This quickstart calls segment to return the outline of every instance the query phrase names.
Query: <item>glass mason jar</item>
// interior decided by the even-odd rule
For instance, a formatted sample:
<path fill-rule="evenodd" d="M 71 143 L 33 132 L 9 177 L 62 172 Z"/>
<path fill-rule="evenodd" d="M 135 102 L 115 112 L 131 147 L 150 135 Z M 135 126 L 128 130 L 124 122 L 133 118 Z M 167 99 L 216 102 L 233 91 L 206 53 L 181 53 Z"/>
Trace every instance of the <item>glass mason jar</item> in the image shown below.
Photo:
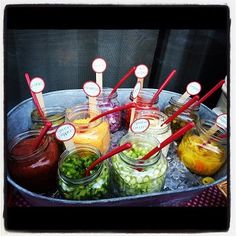
<path fill-rule="evenodd" d="M 42 109 L 48 121 L 52 122 L 52 126 L 47 133 L 48 134 L 53 134 L 59 125 L 63 124 L 65 120 L 65 108 L 58 106 L 53 106 L 43 109 Z M 31 120 L 32 122 L 31 129 L 40 129 L 44 126 L 44 122 L 43 121 L 39 115 L 37 109 L 34 109 L 31 114 Z"/>
<path fill-rule="evenodd" d="M 147 91 L 149 90 L 142 89 L 139 93 L 136 99 L 136 104 L 137 106 L 135 110 L 135 114 L 140 110 L 145 109 L 155 109 L 159 111 L 160 109 L 158 105 L 158 98 L 153 102 L 155 103 L 151 103 L 151 101 L 155 93 L 153 92 Z M 128 130 L 130 123 L 131 109 L 127 109 L 126 111 L 125 126 Z M 130 97 L 130 102 L 132 102 L 134 101 L 132 92 L 131 90 Z M 135 115 L 133 116 L 135 117 Z"/>
<path fill-rule="evenodd" d="M 117 92 L 114 93 L 111 97 L 112 98 L 108 98 L 109 95 L 112 90 L 111 88 L 103 88 L 102 93 L 97 97 L 97 101 L 98 105 L 102 112 L 108 111 L 120 106 L 120 103 L 117 98 Z M 107 115 L 106 117 L 110 126 L 110 132 L 113 133 L 119 130 L 121 126 L 121 111 Z"/>
<path fill-rule="evenodd" d="M 187 108 L 189 109 L 187 109 L 174 119 L 171 123 L 171 128 L 173 133 L 174 133 L 184 126 L 189 122 L 198 122 L 200 118 L 199 117 L 198 113 L 199 109 L 199 106 L 197 106 L 193 109 Z M 163 112 L 169 117 L 174 113 L 187 102 L 191 99 L 190 98 L 184 103 L 179 103 L 178 101 L 181 95 L 177 96 L 174 96 L 170 98 L 169 105 L 168 105 L 165 107 Z M 182 137 L 176 140 L 179 143 L 182 138 Z"/>
<path fill-rule="evenodd" d="M 115 185 L 119 195 L 124 196 L 143 194 L 148 193 L 161 191 L 163 189 L 168 165 L 166 159 L 163 155 L 161 151 L 157 153 L 148 159 L 142 161 L 139 159 L 159 144 L 158 140 L 153 137 L 143 134 L 137 134 L 129 133 L 121 139 L 120 144 L 121 145 L 126 142 L 132 142 L 132 149 L 122 152 L 117 154 L 112 157 L 112 165 L 113 181 Z"/>
<path fill-rule="evenodd" d="M 105 116 L 98 119 L 95 121 L 89 123 L 89 121 L 92 117 L 96 116 L 101 113 L 99 109 L 95 106 L 91 106 L 84 104 L 85 105 L 80 105 L 70 108 L 66 110 L 66 117 L 67 121 L 73 123 L 76 128 L 76 133 L 73 139 L 74 143 L 79 144 L 88 144 L 94 146 L 99 149 L 102 154 L 106 153 L 108 150 L 110 146 L 110 134 L 109 125 Z"/>
<path fill-rule="evenodd" d="M 35 130 L 22 133 L 18 135 L 10 142 L 9 147 L 8 169 L 10 174 L 17 183 L 26 188 L 32 191 L 41 193 L 53 190 L 56 188 L 57 167 L 58 163 L 59 155 L 59 150 L 57 142 L 50 136 L 45 136 L 41 144 L 37 150 L 33 150 L 33 146 L 36 140 L 39 135 L 40 131 Z"/>
<path fill-rule="evenodd" d="M 189 170 L 197 174 L 205 176 L 210 176 L 216 173 L 221 167 L 225 163 L 226 157 L 226 145 L 227 141 L 225 135 L 227 131 L 221 128 L 214 134 L 209 137 L 206 131 L 216 123 L 212 121 L 206 121 L 202 120 L 197 123 L 195 127 L 186 134 L 184 136 L 182 140 L 177 149 L 177 152 L 180 159 L 185 165 Z"/>
<path fill-rule="evenodd" d="M 135 119 L 139 119 L 144 118 L 149 120 L 150 124 L 149 128 L 143 133 L 149 134 L 153 136 L 161 143 L 166 139 L 172 135 L 171 126 L 170 128 L 170 123 L 168 124 L 164 124 L 162 127 L 161 125 L 168 117 L 163 113 L 157 110 L 152 109 L 152 110 L 146 109 L 148 110 L 137 110 L 136 114 L 135 115 Z M 168 145 L 162 149 L 162 152 L 165 157 L 167 157 L 170 145 Z"/>
<path fill-rule="evenodd" d="M 91 170 L 89 176 L 85 176 L 86 168 L 90 166 L 95 160 L 101 156 L 100 151 L 96 148 L 90 145 L 79 145 L 69 151 L 65 150 L 60 157 L 59 165 L 58 170 L 58 179 L 59 191 L 62 196 L 67 199 L 76 200 L 84 200 L 99 199 L 109 195 L 110 191 L 110 173 L 107 161 L 107 159 L 96 166 Z"/>

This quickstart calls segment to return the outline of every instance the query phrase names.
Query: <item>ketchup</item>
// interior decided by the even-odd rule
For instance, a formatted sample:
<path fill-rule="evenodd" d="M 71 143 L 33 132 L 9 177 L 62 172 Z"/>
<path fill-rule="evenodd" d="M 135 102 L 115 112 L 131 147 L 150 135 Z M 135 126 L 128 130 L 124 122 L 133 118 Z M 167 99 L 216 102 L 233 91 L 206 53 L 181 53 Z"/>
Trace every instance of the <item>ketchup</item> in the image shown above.
<path fill-rule="evenodd" d="M 22 140 L 15 145 L 10 152 L 11 157 L 8 162 L 9 166 L 9 170 L 11 175 L 17 183 L 31 191 L 38 192 L 45 192 L 56 189 L 57 171 L 57 167 L 59 156 L 59 151 L 57 142 L 52 137 L 46 136 L 41 145 L 38 149 L 34 151 L 33 147 L 37 138 L 38 137 L 30 137 Z"/>

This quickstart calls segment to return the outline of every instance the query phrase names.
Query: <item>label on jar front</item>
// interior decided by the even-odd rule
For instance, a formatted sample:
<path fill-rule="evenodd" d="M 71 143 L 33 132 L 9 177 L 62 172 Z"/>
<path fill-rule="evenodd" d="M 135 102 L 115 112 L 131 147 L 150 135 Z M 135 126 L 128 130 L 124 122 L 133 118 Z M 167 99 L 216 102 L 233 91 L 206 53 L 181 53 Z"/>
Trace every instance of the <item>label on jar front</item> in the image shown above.
<path fill-rule="evenodd" d="M 141 133 L 145 131 L 149 128 L 150 125 L 150 121 L 148 119 L 140 118 L 142 119 L 138 119 L 134 121 L 131 125 L 131 131 L 135 133 Z"/>
<path fill-rule="evenodd" d="M 101 73 L 105 71 L 106 67 L 106 63 L 104 59 L 100 58 L 97 58 L 93 61 L 92 66 L 93 70 L 97 73 Z"/>
<path fill-rule="evenodd" d="M 76 130 L 75 126 L 69 123 L 65 123 L 61 125 L 57 128 L 57 129 L 55 133 L 55 137 L 60 141 L 67 141 L 73 138 L 76 132 Z"/>
<path fill-rule="evenodd" d="M 140 64 L 142 65 L 138 65 L 135 71 L 135 76 L 138 78 L 142 78 L 146 77 L 148 73 L 148 69 L 146 65 Z"/>
<path fill-rule="evenodd" d="M 201 90 L 201 86 L 200 83 L 196 82 L 190 82 L 187 86 L 186 91 L 187 91 L 189 95 L 195 95 L 199 94 Z"/>
<path fill-rule="evenodd" d="M 100 95 L 101 91 L 101 90 L 100 86 L 96 83 L 92 81 L 88 81 L 84 83 L 83 88 L 84 92 L 90 97 L 96 97 Z"/>
<path fill-rule="evenodd" d="M 225 113 L 220 115 L 219 115 L 216 120 L 216 125 L 221 128 L 225 129 L 227 126 L 227 114 Z"/>
<path fill-rule="evenodd" d="M 44 90 L 45 84 L 44 80 L 42 78 L 36 77 L 32 79 L 30 83 L 30 88 L 32 92 L 36 93 L 40 93 Z"/>

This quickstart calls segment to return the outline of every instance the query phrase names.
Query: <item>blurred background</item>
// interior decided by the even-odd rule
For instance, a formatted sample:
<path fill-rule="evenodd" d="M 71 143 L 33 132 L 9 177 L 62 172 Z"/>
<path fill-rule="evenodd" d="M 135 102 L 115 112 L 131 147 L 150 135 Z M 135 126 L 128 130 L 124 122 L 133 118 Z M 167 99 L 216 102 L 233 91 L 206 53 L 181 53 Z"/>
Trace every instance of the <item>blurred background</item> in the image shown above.
<path fill-rule="evenodd" d="M 22 101 L 30 97 L 30 93 L 24 77 L 24 73 L 28 72 L 32 78 L 37 76 L 43 78 L 46 83 L 44 93 L 57 90 L 82 88 L 84 82 L 88 80 L 95 80 L 95 74 L 92 69 L 91 65 L 93 60 L 97 57 L 101 57 L 105 59 L 107 63 L 107 68 L 103 75 L 104 87 L 113 87 L 124 74 L 132 67 L 139 64 L 146 64 L 149 69 L 149 73 L 144 82 L 144 87 L 154 88 L 158 88 L 173 69 L 177 70 L 175 77 L 165 89 L 183 94 L 188 83 L 192 81 L 199 81 L 202 85 L 202 90 L 200 96 L 204 94 L 227 75 L 228 57 L 228 36 L 226 30 L 168 30 L 99 30 L 17 30 L 6 30 L 5 41 L 5 72 L 6 76 L 5 85 L 5 98 L 6 110 L 8 111 Z M 222 91 L 218 90 L 215 94 L 205 101 L 205 104 L 211 108 L 215 107 Z M 121 87 L 133 87 L 137 81 L 133 74 Z"/>

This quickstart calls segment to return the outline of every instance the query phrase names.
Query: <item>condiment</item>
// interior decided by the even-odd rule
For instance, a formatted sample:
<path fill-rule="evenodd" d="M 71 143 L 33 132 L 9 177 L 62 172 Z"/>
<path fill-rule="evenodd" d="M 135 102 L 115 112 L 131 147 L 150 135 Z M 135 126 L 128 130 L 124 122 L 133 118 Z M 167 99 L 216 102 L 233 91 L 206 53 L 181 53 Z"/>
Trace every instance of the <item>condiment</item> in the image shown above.
<path fill-rule="evenodd" d="M 55 189 L 56 187 L 57 165 L 59 157 L 59 149 L 57 143 L 52 137 L 46 136 L 37 150 L 33 150 L 36 139 L 40 132 L 38 131 L 30 131 L 17 135 L 13 140 L 9 146 L 9 151 L 10 153 L 8 161 L 8 165 L 10 174 L 17 183 L 29 190 L 40 193 L 49 191 Z"/>
<path fill-rule="evenodd" d="M 117 92 L 115 92 L 109 99 L 108 97 L 111 91 L 111 88 L 103 88 L 102 92 L 97 98 L 97 102 L 99 107 L 102 111 L 103 112 L 114 109 L 115 108 L 120 106 L 120 104 L 117 98 Z M 121 126 L 121 111 L 106 115 L 110 128 L 110 132 L 113 133 L 119 130 Z"/>
<path fill-rule="evenodd" d="M 74 143 L 79 144 L 88 144 L 93 146 L 99 149 L 102 154 L 106 153 L 108 150 L 110 146 L 110 136 L 109 125 L 106 119 L 106 117 L 103 117 L 95 121 L 89 123 L 90 119 L 100 113 L 96 107 L 85 105 L 81 105 L 68 109 L 66 113 L 66 117 L 68 121 L 73 123 L 75 126 L 77 130 L 75 135 L 73 139 Z"/>
<path fill-rule="evenodd" d="M 48 132 L 46 133 L 49 134 L 53 134 L 59 125 L 63 124 L 65 120 L 65 108 L 58 106 L 54 106 L 43 109 L 43 111 L 48 121 L 52 122 L 52 126 Z M 34 109 L 31 114 L 31 118 L 32 124 L 30 128 L 33 129 L 41 129 L 44 124 L 43 120 L 41 118 L 38 113 L 37 109 Z"/>
<path fill-rule="evenodd" d="M 191 109 L 191 107 L 187 109 L 174 119 L 171 123 L 172 134 L 173 133 L 174 133 L 184 126 L 189 122 L 190 122 L 194 121 L 195 123 L 199 121 L 199 117 L 198 112 L 199 110 L 199 106 L 198 106 L 193 109 Z M 183 103 L 178 102 L 180 96 L 174 96 L 170 98 L 169 105 L 168 105 L 165 107 L 163 112 L 169 117 L 174 113 L 187 102 L 188 102 L 190 98 L 188 99 Z M 175 141 L 178 143 L 180 142 L 182 138 L 179 138 L 179 139 Z"/>
<path fill-rule="evenodd" d="M 89 145 L 81 145 L 69 151 L 66 150 L 61 156 L 59 164 L 58 175 L 59 190 L 63 197 L 67 199 L 78 200 L 82 200 L 99 199 L 104 197 L 108 195 L 110 191 L 110 181 L 109 170 L 108 165 L 106 160 L 94 167 L 94 169 L 90 171 L 90 176 L 86 177 L 85 174 L 86 169 L 98 158 L 102 155 L 101 154 L 98 149 Z"/>
<path fill-rule="evenodd" d="M 207 130 L 215 123 L 211 121 L 202 121 L 197 124 L 196 129 L 193 129 L 184 136 L 181 142 L 178 147 L 177 152 L 181 160 L 189 170 L 197 174 L 205 176 L 210 176 L 215 174 L 221 167 L 225 163 L 226 157 L 226 139 L 221 136 L 225 132 L 222 128 L 218 131 L 208 139 L 206 135 Z"/>
<path fill-rule="evenodd" d="M 158 98 L 153 102 L 152 103 L 152 99 L 155 93 L 153 92 L 147 91 L 149 90 L 142 89 L 139 93 L 136 100 L 137 108 L 135 109 L 135 113 L 134 118 L 139 109 L 140 110 L 147 110 L 154 109 L 158 111 L 160 111 L 158 104 Z M 128 130 L 130 123 L 131 109 L 127 109 L 126 112 L 125 125 Z M 130 98 L 129 98 L 132 103 L 134 101 L 132 91 L 130 94 Z"/>
<path fill-rule="evenodd" d="M 113 180 L 115 185 L 118 190 L 118 194 L 122 196 L 136 195 L 141 194 L 161 191 L 164 186 L 167 168 L 167 162 L 161 151 L 148 159 L 143 161 L 140 160 L 143 156 L 159 144 L 159 142 L 153 137 L 148 137 L 148 135 L 142 134 L 131 134 L 129 133 L 121 139 L 120 144 L 127 142 L 132 142 L 132 149 L 127 151 L 122 152 L 112 157 L 112 164 Z"/>
<path fill-rule="evenodd" d="M 141 109 L 137 109 L 135 116 L 135 119 L 139 119 L 144 118 L 149 120 L 150 124 L 149 128 L 143 133 L 148 134 L 149 134 L 155 137 L 160 143 L 164 141 L 167 138 L 171 136 L 172 132 L 170 126 L 170 124 L 164 124 L 162 127 L 161 125 L 168 117 L 163 113 L 157 110 L 153 109 L 147 109 L 143 110 Z M 170 145 L 168 145 L 162 149 L 162 152 L 165 157 L 167 156 L 169 149 Z"/>

